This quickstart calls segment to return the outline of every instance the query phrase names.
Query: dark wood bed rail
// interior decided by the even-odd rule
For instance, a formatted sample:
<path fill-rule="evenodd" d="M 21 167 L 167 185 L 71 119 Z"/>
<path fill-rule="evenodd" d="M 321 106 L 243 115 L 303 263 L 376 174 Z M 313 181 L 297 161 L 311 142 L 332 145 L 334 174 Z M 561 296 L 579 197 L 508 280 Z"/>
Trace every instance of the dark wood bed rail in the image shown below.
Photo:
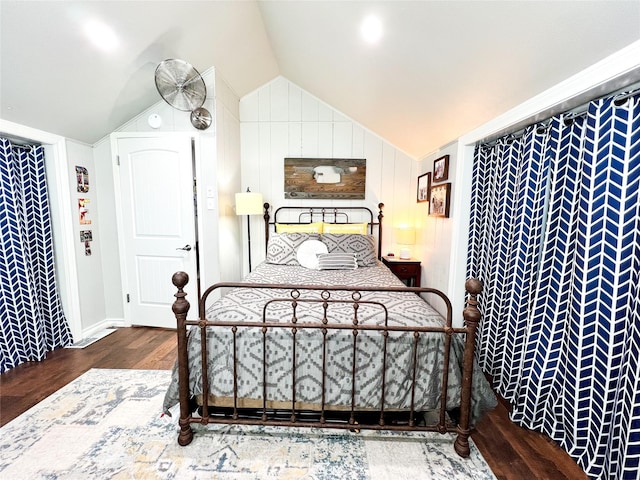
<path fill-rule="evenodd" d="M 382 231 L 383 226 L 382 222 L 384 217 L 383 211 L 384 203 L 378 203 L 378 214 L 376 223 L 372 210 L 367 207 L 347 207 L 295 206 L 283 206 L 276 209 L 273 214 L 273 222 L 270 213 L 271 205 L 265 202 L 263 206 L 264 211 L 265 237 L 265 254 L 268 244 L 271 228 L 275 228 L 275 223 L 292 223 L 299 224 L 312 223 L 316 221 L 332 223 L 353 223 L 349 217 L 349 213 L 359 213 L 365 215 L 368 224 L 369 234 L 374 235 L 377 233 L 377 252 L 378 260 L 380 260 L 382 255 Z M 278 215 L 282 216 L 288 213 L 292 213 L 297 216 L 297 222 L 278 222 Z"/>
<path fill-rule="evenodd" d="M 298 323 L 294 313 L 290 321 L 276 322 L 259 321 L 249 322 L 210 321 L 203 318 L 196 320 L 186 320 L 190 306 L 184 288 L 189 279 L 185 272 L 178 272 L 172 276 L 172 282 L 178 288 L 172 308 L 177 320 L 180 416 L 178 441 L 180 445 L 188 445 L 193 439 L 192 423 L 208 424 L 213 423 L 268 425 L 353 429 L 362 428 L 381 430 L 413 430 L 446 432 L 457 431 L 454 449 L 461 457 L 469 456 L 470 415 L 473 366 L 475 352 L 476 332 L 481 316 L 477 306 L 477 296 L 482 290 L 482 283 L 476 279 L 469 279 L 465 285 L 468 295 L 467 305 L 463 312 L 464 327 L 453 327 L 450 300 L 441 292 L 432 288 L 409 287 L 369 288 L 296 285 L 260 284 L 236 282 L 215 284 L 207 289 L 199 300 L 199 312 L 205 312 L 206 299 L 213 292 L 221 288 L 255 288 L 287 290 L 291 292 L 289 297 L 274 300 L 291 302 L 295 311 L 295 305 L 308 299 L 299 299 L 295 292 L 318 290 L 321 298 L 313 301 L 326 304 L 331 302 L 330 294 L 334 291 L 352 291 L 351 300 L 332 300 L 341 303 L 353 303 L 355 317 L 352 324 L 331 324 L 325 316 L 322 322 Z M 417 352 L 416 344 L 421 333 L 438 332 L 445 334 L 445 345 L 441 400 L 438 424 L 426 426 L 414 425 L 413 396 L 409 424 L 389 424 L 385 422 L 384 381 L 386 358 L 383 358 L 382 376 L 383 382 L 380 415 L 377 422 L 357 425 L 354 419 L 356 340 L 360 331 L 379 331 L 383 334 L 386 355 L 386 339 L 389 333 L 395 331 L 414 332 L 414 365 L 411 389 L 415 392 Z M 231 418 L 209 417 L 209 385 L 206 340 L 207 327 L 229 328 L 233 332 L 235 353 L 236 331 L 241 328 L 261 328 L 264 336 L 269 329 L 288 329 L 292 331 L 294 344 L 293 363 L 293 400 L 291 404 L 289 420 L 270 419 L 266 414 L 266 390 L 263 394 L 262 418 L 247 419 L 238 417 L 236 357 L 234 353 L 234 408 Z M 352 400 L 351 414 L 347 423 L 326 422 L 323 402 L 320 421 L 303 421 L 296 415 L 295 336 L 298 329 L 315 329 L 323 332 L 325 343 L 327 330 L 353 330 Z M 359 292 L 380 290 L 436 294 L 445 302 L 447 309 L 444 327 L 410 327 L 360 324 L 357 320 L 357 311 L 360 300 Z M 456 426 L 446 422 L 446 390 L 450 357 L 451 341 L 453 334 L 465 334 L 462 383 L 460 405 L 460 415 Z M 187 327 L 199 327 L 201 336 L 202 385 L 203 395 L 202 416 L 192 417 L 191 412 L 187 342 Z M 263 372 L 266 372 L 266 359 L 263 357 Z M 323 365 L 323 398 L 325 370 Z"/>

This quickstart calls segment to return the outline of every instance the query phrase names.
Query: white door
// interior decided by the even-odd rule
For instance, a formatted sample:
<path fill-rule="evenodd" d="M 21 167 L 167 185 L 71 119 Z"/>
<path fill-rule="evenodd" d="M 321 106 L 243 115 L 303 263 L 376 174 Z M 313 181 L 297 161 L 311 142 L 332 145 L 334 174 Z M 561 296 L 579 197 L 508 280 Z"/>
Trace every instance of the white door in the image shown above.
<path fill-rule="evenodd" d="M 121 193 L 119 211 L 122 226 L 123 284 L 125 291 L 125 320 L 127 324 L 171 328 L 177 327 L 171 307 L 176 289 L 171 280 L 176 271 L 188 272 L 187 299 L 191 302 L 190 318 L 197 318 L 197 308 L 196 247 L 194 183 L 191 138 L 187 136 L 168 136 L 170 137 L 117 138 L 117 154 L 119 158 L 118 174 Z"/>

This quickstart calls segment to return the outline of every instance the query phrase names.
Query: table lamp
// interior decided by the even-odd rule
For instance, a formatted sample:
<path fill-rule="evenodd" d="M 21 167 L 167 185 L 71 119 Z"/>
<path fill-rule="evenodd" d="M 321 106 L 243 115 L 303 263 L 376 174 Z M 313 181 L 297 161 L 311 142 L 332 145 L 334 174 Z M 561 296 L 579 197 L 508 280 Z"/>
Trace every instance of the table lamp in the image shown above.
<path fill-rule="evenodd" d="M 396 230 L 396 241 L 401 247 L 399 254 L 399 258 L 405 260 L 410 259 L 411 255 L 410 245 L 415 244 L 415 235 L 416 233 L 415 228 L 409 227 L 397 227 Z"/>

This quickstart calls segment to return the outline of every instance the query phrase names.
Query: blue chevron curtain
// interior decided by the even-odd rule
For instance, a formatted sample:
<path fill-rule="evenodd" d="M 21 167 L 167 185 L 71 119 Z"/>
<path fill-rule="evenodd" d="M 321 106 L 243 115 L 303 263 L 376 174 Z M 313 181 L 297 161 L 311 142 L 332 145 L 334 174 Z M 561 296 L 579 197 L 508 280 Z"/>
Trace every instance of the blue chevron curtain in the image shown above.
<path fill-rule="evenodd" d="M 477 145 L 474 164 L 468 275 L 480 277 L 486 287 L 482 297 L 483 320 L 478 338 L 479 360 L 486 373 L 492 376 L 496 390 L 512 404 L 511 420 L 521 425 L 545 433 L 559 443 L 593 479 L 640 479 L 640 95 L 623 99 L 619 96 L 593 101 L 583 115 L 562 114 L 543 124 L 531 126 L 518 138 L 505 137 L 492 144 Z"/>
<path fill-rule="evenodd" d="M 49 351 L 72 343 L 72 337 L 58 297 L 54 271 L 53 244 L 46 184 L 44 150 L 41 146 L 27 147 L 15 147 L 8 139 L 0 138 L 0 355 L 0 369 L 4 372 L 24 362 L 43 360 Z"/>

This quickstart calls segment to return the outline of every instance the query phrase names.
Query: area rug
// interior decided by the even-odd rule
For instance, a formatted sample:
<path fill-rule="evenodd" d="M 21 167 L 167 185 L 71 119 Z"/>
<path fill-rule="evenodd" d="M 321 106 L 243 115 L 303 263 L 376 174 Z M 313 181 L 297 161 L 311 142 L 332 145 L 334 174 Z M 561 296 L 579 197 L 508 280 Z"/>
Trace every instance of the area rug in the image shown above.
<path fill-rule="evenodd" d="M 433 433 L 383 433 L 372 431 L 354 432 L 304 428 L 194 425 L 195 434 L 193 442 L 184 448 L 177 444 L 177 410 L 170 416 L 161 414 L 163 397 L 170 378 L 170 371 L 92 369 L 0 429 L 0 478 L 23 479 L 232 479 L 236 480 L 263 479 L 372 479 L 462 479 L 495 480 L 494 476 L 472 442 L 470 459 L 462 459 L 453 451 L 453 435 Z"/>
<path fill-rule="evenodd" d="M 86 338 L 64 348 L 78 348 L 80 349 L 85 348 L 90 345 L 103 338 L 116 331 L 116 329 L 108 328 L 110 329 L 104 329 L 95 333 L 89 337 Z"/>

